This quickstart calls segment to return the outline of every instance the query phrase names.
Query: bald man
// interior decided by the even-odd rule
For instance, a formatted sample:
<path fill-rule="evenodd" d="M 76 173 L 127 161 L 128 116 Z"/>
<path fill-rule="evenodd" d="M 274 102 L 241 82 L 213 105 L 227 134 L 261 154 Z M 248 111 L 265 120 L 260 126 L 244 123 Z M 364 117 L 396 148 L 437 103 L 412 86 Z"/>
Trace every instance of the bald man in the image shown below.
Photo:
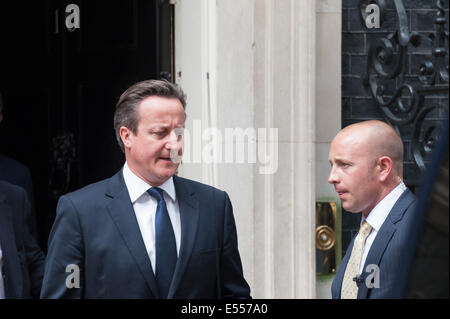
<path fill-rule="evenodd" d="M 403 183 L 403 144 L 401 139 L 392 127 L 382 121 L 365 121 L 345 127 L 334 138 L 330 147 L 329 158 L 331 169 L 328 182 L 333 184 L 344 209 L 351 213 L 361 213 L 361 227 L 359 232 L 351 242 L 335 276 L 332 286 L 332 297 L 345 299 L 386 298 L 403 298 L 404 288 L 399 285 L 399 280 L 407 269 L 403 259 L 408 249 L 413 249 L 409 243 L 411 225 L 414 218 L 415 196 Z"/>

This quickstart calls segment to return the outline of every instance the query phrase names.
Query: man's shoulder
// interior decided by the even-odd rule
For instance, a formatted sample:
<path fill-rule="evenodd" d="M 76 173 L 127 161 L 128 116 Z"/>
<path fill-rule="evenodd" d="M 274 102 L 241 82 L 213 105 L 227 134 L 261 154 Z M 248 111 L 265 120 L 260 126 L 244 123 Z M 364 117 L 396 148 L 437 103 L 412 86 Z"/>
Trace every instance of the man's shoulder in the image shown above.
<path fill-rule="evenodd" d="M 417 203 L 417 196 L 408 188 L 407 187 L 397 202 L 404 206 L 405 206 L 406 209 L 409 210 L 415 207 Z"/>
<path fill-rule="evenodd" d="M 16 160 L 7 156 L 1 155 L 0 156 L 0 176 L 2 176 L 2 174 L 9 174 L 13 172 L 16 173 L 21 172 L 24 174 L 28 174 L 29 172 L 29 168 L 23 164 Z"/>
<path fill-rule="evenodd" d="M 11 198 L 15 200 L 20 199 L 18 198 L 22 199 L 25 195 L 25 190 L 21 187 L 10 183 L 6 181 L 0 180 L 0 193 L 4 194 L 7 198 Z"/>
<path fill-rule="evenodd" d="M 85 200 L 91 197 L 97 197 L 98 199 L 99 194 L 104 195 L 111 191 L 111 189 L 115 187 L 113 186 L 120 187 L 121 179 L 121 171 L 120 171 L 111 177 L 89 184 L 81 188 L 63 195 L 65 197 L 71 198 L 73 200 Z"/>
<path fill-rule="evenodd" d="M 28 167 L 23 164 L 20 162 L 14 159 L 4 155 L 0 155 L 0 162 L 1 164 L 6 166 L 7 167 L 12 167 L 23 170 L 28 170 Z"/>
<path fill-rule="evenodd" d="M 179 185 L 192 192 L 201 193 L 218 193 L 225 194 L 225 192 L 224 191 L 210 185 L 209 185 L 193 180 L 178 176 L 174 176 L 174 182 L 176 186 Z"/>
<path fill-rule="evenodd" d="M 390 220 L 394 225 L 395 223 L 400 230 L 404 227 L 409 227 L 408 225 L 414 222 L 415 215 L 414 213 L 417 203 L 417 198 L 415 194 L 407 187 L 396 202 L 388 215 Z"/>
<path fill-rule="evenodd" d="M 19 225 L 21 222 L 22 214 L 26 206 L 27 198 L 26 191 L 22 187 L 0 180 L 0 204 L 5 204 L 11 208 L 13 213 L 13 220 L 17 222 L 19 219 Z"/>

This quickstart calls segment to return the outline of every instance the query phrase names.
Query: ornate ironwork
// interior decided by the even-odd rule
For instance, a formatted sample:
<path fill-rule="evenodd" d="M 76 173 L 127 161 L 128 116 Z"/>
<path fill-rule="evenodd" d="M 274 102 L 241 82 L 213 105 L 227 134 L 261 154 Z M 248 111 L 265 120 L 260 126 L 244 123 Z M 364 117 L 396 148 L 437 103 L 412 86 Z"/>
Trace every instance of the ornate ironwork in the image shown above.
<path fill-rule="evenodd" d="M 73 163 L 76 159 L 76 150 L 74 134 L 70 132 L 62 132 L 52 138 L 52 148 L 51 152 L 52 156 L 51 161 L 51 167 L 49 179 L 49 186 L 50 194 L 54 200 L 56 199 L 61 195 L 68 192 L 71 184 L 72 169 Z"/>
<path fill-rule="evenodd" d="M 425 169 L 425 159 L 428 158 L 435 143 L 439 136 L 442 123 L 438 121 L 423 121 L 429 113 L 439 108 L 437 104 L 426 106 L 424 102 L 424 96 L 439 94 L 448 96 L 449 80 L 448 47 L 449 33 L 445 29 L 445 20 L 444 4 L 442 0 L 436 1 L 436 7 L 435 32 L 428 35 L 429 40 L 433 41 L 433 47 L 429 58 L 420 66 L 417 83 L 408 80 L 406 76 L 408 68 L 408 46 L 418 47 L 423 40 L 421 35 L 416 32 L 410 32 L 407 14 L 402 0 L 394 0 L 398 21 L 398 27 L 396 31 L 385 36 L 371 41 L 368 52 L 368 60 L 366 73 L 363 77 L 364 85 L 369 88 L 373 98 L 379 106 L 388 122 L 400 133 L 399 127 L 413 123 L 413 132 L 410 151 L 413 159 L 421 170 Z M 373 3 L 379 5 L 381 16 L 380 22 L 382 26 L 387 6 L 385 0 L 360 0 L 359 5 L 361 12 L 361 18 L 365 21 L 366 15 L 365 10 L 366 6 Z M 390 87 L 395 87 L 395 92 L 387 92 Z"/>

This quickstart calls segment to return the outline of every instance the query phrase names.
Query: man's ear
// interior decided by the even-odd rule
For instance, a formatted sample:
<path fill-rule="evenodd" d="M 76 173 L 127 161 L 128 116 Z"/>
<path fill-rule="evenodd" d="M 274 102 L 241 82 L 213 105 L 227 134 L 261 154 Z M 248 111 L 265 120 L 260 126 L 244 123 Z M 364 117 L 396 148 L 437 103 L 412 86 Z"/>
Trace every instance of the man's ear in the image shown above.
<path fill-rule="evenodd" d="M 132 138 L 133 134 L 131 130 L 124 126 L 120 127 L 120 136 L 125 148 L 130 148 L 132 143 Z"/>
<path fill-rule="evenodd" d="M 393 167 L 393 163 L 391 158 L 387 156 L 383 156 L 378 159 L 377 166 L 379 173 L 379 175 L 380 181 L 384 182 L 390 175 Z"/>

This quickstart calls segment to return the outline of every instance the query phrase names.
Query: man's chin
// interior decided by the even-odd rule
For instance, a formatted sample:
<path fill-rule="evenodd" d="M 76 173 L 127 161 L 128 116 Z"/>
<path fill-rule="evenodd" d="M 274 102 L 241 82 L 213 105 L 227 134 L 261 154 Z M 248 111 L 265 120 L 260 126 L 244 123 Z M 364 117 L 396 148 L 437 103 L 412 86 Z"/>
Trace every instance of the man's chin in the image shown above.
<path fill-rule="evenodd" d="M 158 174 L 161 178 L 166 180 L 173 176 L 177 170 L 178 166 L 177 164 L 173 164 L 168 167 L 166 167 L 162 169 L 158 172 Z"/>
<path fill-rule="evenodd" d="M 153 186 L 159 186 L 166 182 L 169 179 L 174 175 L 176 171 L 174 170 L 165 170 L 167 171 L 163 171 L 153 172 L 153 174 L 146 180 Z"/>
<path fill-rule="evenodd" d="M 351 213 L 356 213 L 360 211 L 355 211 L 355 209 L 343 202 L 341 202 L 341 206 L 343 207 L 345 211 Z"/>

